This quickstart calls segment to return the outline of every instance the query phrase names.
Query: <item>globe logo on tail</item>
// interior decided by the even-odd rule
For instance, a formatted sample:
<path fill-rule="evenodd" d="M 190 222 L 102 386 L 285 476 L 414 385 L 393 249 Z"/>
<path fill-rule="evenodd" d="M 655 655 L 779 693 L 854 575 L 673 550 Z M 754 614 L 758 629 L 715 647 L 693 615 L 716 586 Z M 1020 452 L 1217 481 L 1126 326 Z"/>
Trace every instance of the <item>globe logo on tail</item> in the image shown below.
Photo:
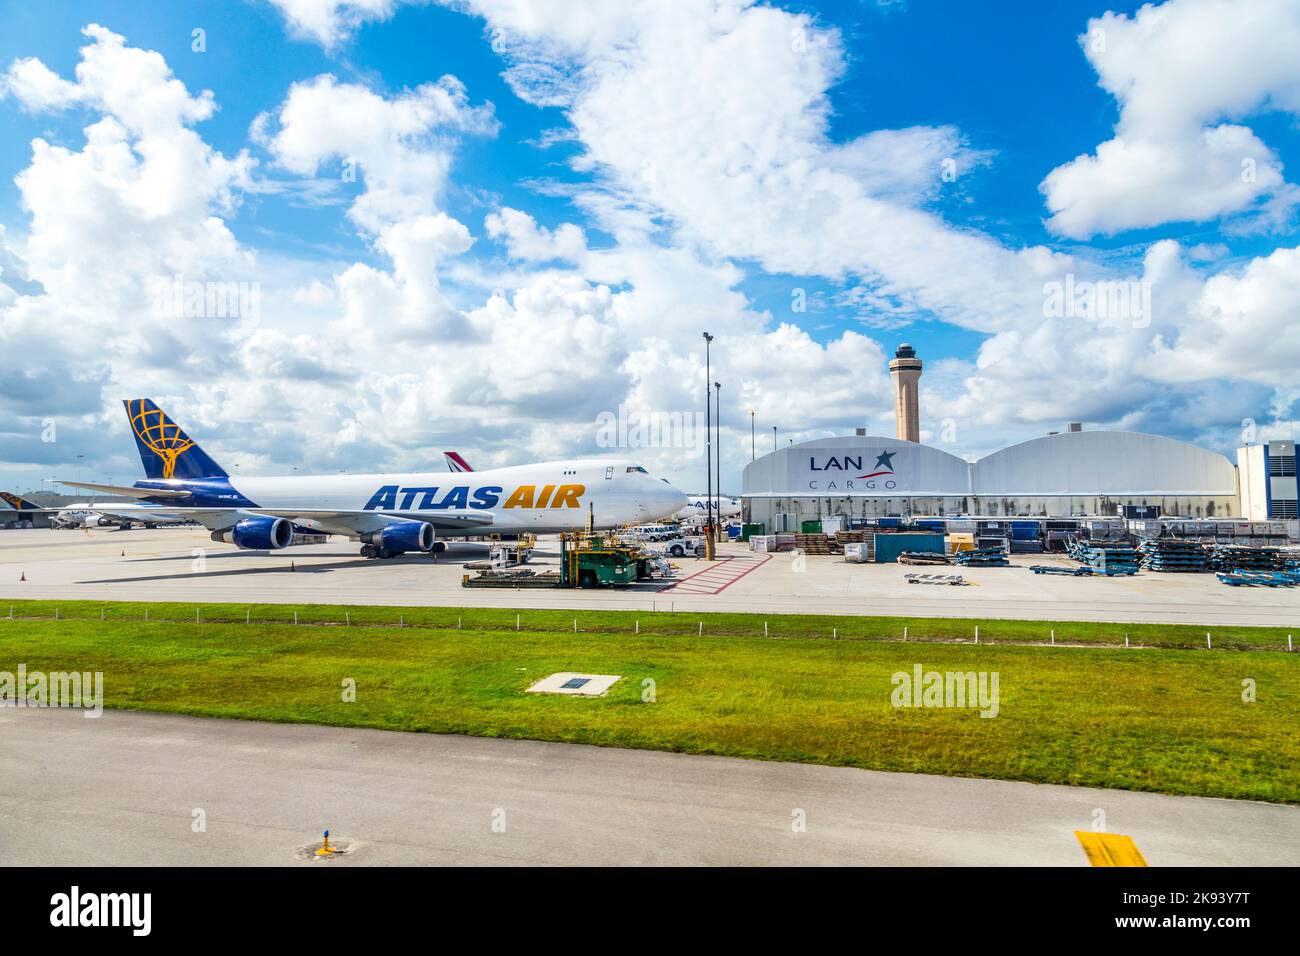
<path fill-rule="evenodd" d="M 141 443 L 161 459 L 163 466 L 163 478 L 168 479 L 173 477 L 178 458 L 194 444 L 176 424 L 168 420 L 162 409 L 147 407 L 143 400 L 131 412 L 130 419 L 134 433 Z"/>

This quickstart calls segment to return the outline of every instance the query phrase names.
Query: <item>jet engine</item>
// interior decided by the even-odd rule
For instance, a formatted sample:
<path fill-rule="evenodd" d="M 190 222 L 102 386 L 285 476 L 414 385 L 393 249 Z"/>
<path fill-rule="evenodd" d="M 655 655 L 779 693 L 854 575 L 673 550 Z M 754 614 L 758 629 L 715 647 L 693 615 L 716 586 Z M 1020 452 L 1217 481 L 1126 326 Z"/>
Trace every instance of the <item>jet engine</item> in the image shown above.
<path fill-rule="evenodd" d="M 427 522 L 409 521 L 392 523 L 377 531 L 360 535 L 364 545 L 362 553 L 369 557 L 391 557 L 411 551 L 427 552 L 435 548 L 435 534 L 433 526 Z"/>
<path fill-rule="evenodd" d="M 254 550 L 275 550 L 289 546 L 293 539 L 293 523 L 285 518 L 270 516 L 256 516 L 243 519 L 228 529 L 212 532 L 211 538 L 215 541 L 235 544 L 238 548 Z"/>

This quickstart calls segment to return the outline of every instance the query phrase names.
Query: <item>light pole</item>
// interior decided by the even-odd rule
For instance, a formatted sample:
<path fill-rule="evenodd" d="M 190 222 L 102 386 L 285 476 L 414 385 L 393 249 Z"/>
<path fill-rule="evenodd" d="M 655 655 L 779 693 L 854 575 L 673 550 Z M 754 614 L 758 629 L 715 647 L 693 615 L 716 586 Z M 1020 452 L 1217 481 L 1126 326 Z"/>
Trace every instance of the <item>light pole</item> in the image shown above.
<path fill-rule="evenodd" d="M 777 450 L 777 426 L 773 426 L 773 451 L 776 452 Z"/>
<path fill-rule="evenodd" d="M 79 454 L 76 456 L 77 462 L 77 474 L 78 482 L 80 482 L 82 461 L 84 460 L 85 456 L 84 454 Z"/>
<path fill-rule="evenodd" d="M 720 537 L 721 527 L 721 446 L 720 430 L 721 414 L 721 384 L 715 382 L 717 408 L 715 417 L 716 441 L 715 453 L 717 457 L 716 473 L 717 477 L 717 508 L 715 512 L 717 519 L 717 526 L 715 530 L 715 536 Z"/>
<path fill-rule="evenodd" d="M 712 501 L 712 442 L 711 419 L 712 400 L 711 385 L 710 345 L 714 338 L 710 333 L 704 331 L 703 335 L 706 345 L 706 468 L 707 478 L 706 499 L 706 538 L 708 557 L 712 559 L 712 545 L 713 541 L 711 509 L 707 507 L 708 503 Z"/>
<path fill-rule="evenodd" d="M 755 412 L 752 408 L 749 412 L 751 419 L 751 461 L 756 460 L 756 443 L 755 420 Z"/>

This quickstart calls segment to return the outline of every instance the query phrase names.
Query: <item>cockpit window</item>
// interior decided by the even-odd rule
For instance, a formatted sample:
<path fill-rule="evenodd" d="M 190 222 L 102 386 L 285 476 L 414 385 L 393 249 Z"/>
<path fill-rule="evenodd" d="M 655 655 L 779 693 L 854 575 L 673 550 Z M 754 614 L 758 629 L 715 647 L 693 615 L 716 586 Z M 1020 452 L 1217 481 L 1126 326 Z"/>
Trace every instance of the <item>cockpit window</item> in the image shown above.
<path fill-rule="evenodd" d="M 639 473 L 646 474 L 647 472 L 645 468 L 640 466 L 630 466 L 626 468 L 626 473 Z"/>

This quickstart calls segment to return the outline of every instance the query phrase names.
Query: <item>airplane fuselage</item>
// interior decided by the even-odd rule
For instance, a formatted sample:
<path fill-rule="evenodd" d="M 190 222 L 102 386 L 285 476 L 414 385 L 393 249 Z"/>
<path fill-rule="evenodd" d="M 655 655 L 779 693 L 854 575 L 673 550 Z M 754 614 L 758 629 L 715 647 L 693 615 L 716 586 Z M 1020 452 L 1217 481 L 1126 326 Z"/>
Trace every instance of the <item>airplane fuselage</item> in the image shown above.
<path fill-rule="evenodd" d="M 429 521 L 437 525 L 440 518 L 481 517 L 488 519 L 482 527 L 461 533 L 550 533 L 584 529 L 590 519 L 599 529 L 663 518 L 683 506 L 685 495 L 654 478 L 630 460 L 597 459 L 550 462 L 464 473 L 438 472 L 382 474 L 251 477 L 233 475 L 223 479 L 174 480 L 148 479 L 136 483 L 137 487 L 177 488 L 194 492 L 191 499 L 168 503 L 187 508 L 237 508 L 251 513 L 336 512 L 341 514 L 372 513 L 379 519 L 386 516 Z M 294 522 L 308 528 L 355 536 L 337 520 L 305 514 Z M 455 534 L 444 529 L 439 534 Z"/>

